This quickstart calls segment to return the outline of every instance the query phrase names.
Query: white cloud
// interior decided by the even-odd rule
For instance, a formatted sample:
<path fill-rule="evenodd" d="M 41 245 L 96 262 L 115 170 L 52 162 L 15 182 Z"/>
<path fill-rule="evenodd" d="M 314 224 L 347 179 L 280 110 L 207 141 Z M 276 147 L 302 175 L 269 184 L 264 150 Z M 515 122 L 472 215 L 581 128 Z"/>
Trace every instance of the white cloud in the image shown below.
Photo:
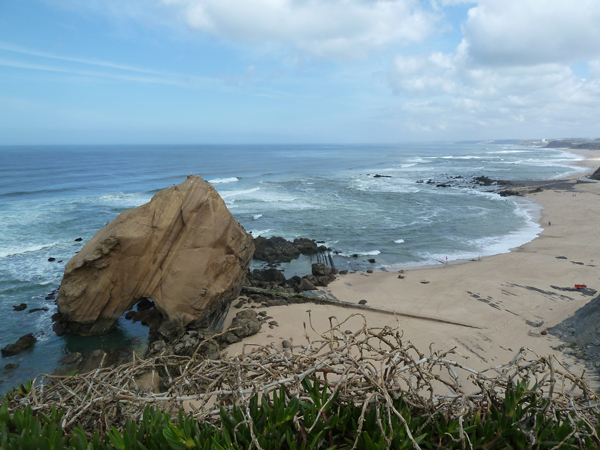
<path fill-rule="evenodd" d="M 365 57 L 369 52 L 393 44 L 403 45 L 420 41 L 435 31 L 438 16 L 424 9 L 417 0 L 246 0 L 242 2 L 235 0 L 161 0 L 163 4 L 178 10 L 185 21 L 192 28 L 205 33 L 236 41 L 256 43 L 277 43 L 291 46 L 313 55 L 354 59 Z"/>
<path fill-rule="evenodd" d="M 554 62 L 570 63 L 600 56 L 600 2 L 595 0 L 480 0 L 477 6 L 470 9 L 463 29 L 465 41 L 469 56 L 479 63 L 490 65 L 531 65 Z"/>

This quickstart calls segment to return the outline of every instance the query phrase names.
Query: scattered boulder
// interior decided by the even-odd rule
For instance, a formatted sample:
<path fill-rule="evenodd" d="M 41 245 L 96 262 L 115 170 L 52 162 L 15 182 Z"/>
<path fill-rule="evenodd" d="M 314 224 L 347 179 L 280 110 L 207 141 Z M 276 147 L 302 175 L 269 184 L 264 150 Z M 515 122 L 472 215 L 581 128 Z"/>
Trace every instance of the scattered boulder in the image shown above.
<path fill-rule="evenodd" d="M 332 268 L 327 265 L 320 263 L 313 263 L 311 266 L 312 274 L 317 277 L 322 276 L 327 276 L 331 274 L 332 274 Z"/>
<path fill-rule="evenodd" d="M 42 308 L 34 308 L 29 310 L 28 313 L 32 313 L 42 311 L 46 312 L 50 309 L 44 307 Z"/>
<path fill-rule="evenodd" d="M 68 332 L 83 335 L 104 334 L 113 329 L 119 317 L 143 297 L 152 298 L 164 321 L 171 322 L 174 327 L 182 328 L 189 324 L 219 320 L 229 302 L 239 294 L 254 251 L 252 239 L 232 216 L 216 190 L 201 178 L 191 175 L 182 183 L 164 190 L 155 195 L 149 203 L 123 213 L 96 234 L 67 264 L 56 302 L 60 313 L 55 324 L 57 334 Z"/>
<path fill-rule="evenodd" d="M 300 286 L 300 290 L 302 291 L 313 290 L 317 290 L 317 287 L 306 278 L 302 278 L 301 281 Z"/>
<path fill-rule="evenodd" d="M 26 309 L 27 308 L 27 304 L 23 303 L 19 304 L 21 305 L 17 305 L 13 306 L 13 310 L 16 311 L 22 311 Z"/>
<path fill-rule="evenodd" d="M 373 270 L 372 269 L 368 269 L 367 268 L 366 273 L 372 274 L 373 272 Z"/>
<path fill-rule="evenodd" d="M 33 335 L 33 333 L 29 333 L 19 338 L 17 342 L 8 345 L 1 349 L 2 357 L 12 356 L 17 354 L 28 348 L 33 346 L 37 340 Z"/>
<path fill-rule="evenodd" d="M 287 340 L 283 340 L 282 343 L 282 347 L 285 348 L 291 348 L 292 346 L 291 342 Z"/>
<path fill-rule="evenodd" d="M 364 305 L 367 304 L 367 300 L 363 299 L 358 302 L 360 305 Z"/>
<path fill-rule="evenodd" d="M 5 365 L 5 370 L 11 370 L 17 367 L 17 364 L 11 363 Z"/>
<path fill-rule="evenodd" d="M 293 241 L 293 245 L 299 250 L 301 254 L 309 255 L 318 253 L 317 242 L 313 240 L 306 238 L 298 238 Z M 318 242 L 321 243 L 322 241 Z"/>
<path fill-rule="evenodd" d="M 78 352 L 68 354 L 59 360 L 59 364 L 68 365 L 79 364 L 83 359 L 83 358 L 82 354 Z"/>
<path fill-rule="evenodd" d="M 344 269 L 345 270 L 340 270 L 339 273 L 340 275 L 344 275 L 348 274 L 348 270 Z"/>
<path fill-rule="evenodd" d="M 486 176 L 481 176 L 477 177 L 474 177 L 473 180 L 475 183 L 481 186 L 491 186 L 497 184 L 497 180 L 492 179 Z"/>
<path fill-rule="evenodd" d="M 230 328 L 232 330 L 224 335 L 234 334 L 238 339 L 237 343 L 243 338 L 257 334 L 261 328 L 261 323 L 255 310 L 247 309 L 237 313 L 232 322 Z"/>
<path fill-rule="evenodd" d="M 503 189 L 505 190 L 498 191 L 498 193 L 501 197 L 518 196 L 522 196 L 524 195 L 520 192 L 516 190 L 510 189 Z"/>
<path fill-rule="evenodd" d="M 260 236 L 254 239 L 255 250 L 253 258 L 256 260 L 264 261 L 269 263 L 284 262 L 289 262 L 299 257 L 301 253 L 292 243 L 281 237 L 274 236 L 269 238 Z"/>
<path fill-rule="evenodd" d="M 373 176 L 375 177 L 373 178 L 391 178 L 391 176 L 387 175 L 383 175 L 377 174 Z"/>
<path fill-rule="evenodd" d="M 596 180 L 600 180 L 600 168 L 598 168 L 591 176 L 590 174 L 590 179 Z"/>
<path fill-rule="evenodd" d="M 84 240 L 80 237 L 77 238 L 73 241 L 77 242 L 81 242 Z"/>
<path fill-rule="evenodd" d="M 136 316 L 137 312 L 132 310 L 130 311 L 129 311 L 125 314 L 125 318 L 126 320 L 130 320 L 134 318 Z"/>
<path fill-rule="evenodd" d="M 376 263 L 376 260 L 373 258 L 372 258 L 368 260 L 370 264 L 371 263 Z"/>
<path fill-rule="evenodd" d="M 56 258 L 52 257 L 50 257 L 49 259 L 48 257 L 48 262 L 52 262 L 56 261 Z"/>

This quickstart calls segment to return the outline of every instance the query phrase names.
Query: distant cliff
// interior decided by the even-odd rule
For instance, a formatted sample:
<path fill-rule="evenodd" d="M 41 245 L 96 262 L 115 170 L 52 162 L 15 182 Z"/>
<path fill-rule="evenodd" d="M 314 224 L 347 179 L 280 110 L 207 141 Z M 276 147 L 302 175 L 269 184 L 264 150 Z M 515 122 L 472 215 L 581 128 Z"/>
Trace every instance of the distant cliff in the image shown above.
<path fill-rule="evenodd" d="M 551 141 L 543 148 L 558 148 L 579 149 L 583 149 L 600 150 L 600 140 L 596 139 L 597 140 L 588 141 L 578 140 L 572 139 L 574 140 L 557 140 Z"/>

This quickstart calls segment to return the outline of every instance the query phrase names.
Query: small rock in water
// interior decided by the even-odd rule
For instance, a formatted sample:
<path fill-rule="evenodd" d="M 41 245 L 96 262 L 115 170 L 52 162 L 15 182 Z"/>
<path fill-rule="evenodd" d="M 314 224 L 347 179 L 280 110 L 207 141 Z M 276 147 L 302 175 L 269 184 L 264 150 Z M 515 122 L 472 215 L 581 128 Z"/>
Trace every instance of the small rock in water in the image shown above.
<path fill-rule="evenodd" d="M 69 354 L 57 361 L 61 364 L 67 365 L 74 364 L 78 364 L 82 361 L 83 357 L 81 353 L 77 352 L 75 352 Z"/>
<path fill-rule="evenodd" d="M 79 237 L 75 239 L 75 242 L 81 242 L 83 239 L 80 237 Z"/>
<path fill-rule="evenodd" d="M 128 311 L 125 315 L 125 319 L 128 320 L 132 320 L 137 313 L 138 312 L 131 310 L 133 311 Z"/>
<path fill-rule="evenodd" d="M 31 313 L 41 311 L 46 311 L 44 312 L 48 311 L 48 308 L 35 308 L 28 311 L 28 313 Z"/>
<path fill-rule="evenodd" d="M 367 300 L 363 299 L 358 302 L 360 305 L 364 305 L 367 304 Z"/>
<path fill-rule="evenodd" d="M 371 263 L 376 263 L 376 260 L 373 258 L 372 258 L 368 260 L 370 264 Z"/>
<path fill-rule="evenodd" d="M 48 261 L 51 262 L 52 262 L 56 260 L 56 258 L 52 257 L 48 258 Z"/>
<path fill-rule="evenodd" d="M 26 309 L 27 308 L 27 304 L 23 303 L 22 304 L 14 306 L 13 305 L 13 310 L 16 311 L 22 311 Z"/>
<path fill-rule="evenodd" d="M 17 365 L 13 363 L 8 363 L 10 364 L 6 364 L 5 367 L 6 370 L 10 370 L 14 369 Z"/>
<path fill-rule="evenodd" d="M 1 349 L 2 356 L 11 356 L 15 355 L 28 348 L 34 345 L 37 340 L 33 335 L 33 333 L 29 333 L 19 338 L 19 339 L 16 343 L 10 344 Z"/>

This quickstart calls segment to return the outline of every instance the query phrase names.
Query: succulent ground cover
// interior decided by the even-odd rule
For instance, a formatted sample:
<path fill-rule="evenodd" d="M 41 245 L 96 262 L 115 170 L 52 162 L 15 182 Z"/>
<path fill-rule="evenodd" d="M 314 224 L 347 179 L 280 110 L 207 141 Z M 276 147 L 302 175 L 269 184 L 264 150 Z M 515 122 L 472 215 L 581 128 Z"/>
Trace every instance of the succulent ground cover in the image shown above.
<path fill-rule="evenodd" d="M 285 349 L 254 346 L 236 358 L 211 361 L 194 354 L 190 357 L 159 356 L 149 360 L 136 360 L 115 369 L 101 369 L 82 375 L 40 377 L 7 395 L 0 410 L 0 449 L 170 449 L 200 448 L 205 449 L 382 449 L 386 448 L 537 449 L 599 448 L 599 396 L 553 358 L 540 357 L 527 349 L 521 349 L 509 363 L 480 372 L 451 360 L 452 351 L 423 353 L 404 339 L 399 329 L 363 327 L 349 334 L 342 323 L 331 317 L 331 328 L 315 340 Z M 160 376 L 165 390 L 156 394 L 140 383 L 140 376 Z"/>

